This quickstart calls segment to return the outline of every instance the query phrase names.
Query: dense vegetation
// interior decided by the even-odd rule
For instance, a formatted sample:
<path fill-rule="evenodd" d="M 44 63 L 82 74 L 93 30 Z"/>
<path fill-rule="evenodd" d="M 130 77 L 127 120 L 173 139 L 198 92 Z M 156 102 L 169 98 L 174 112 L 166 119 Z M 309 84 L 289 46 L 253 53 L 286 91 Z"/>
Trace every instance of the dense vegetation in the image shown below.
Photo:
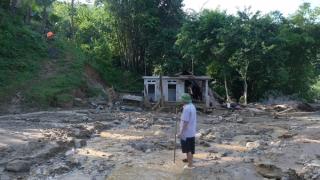
<path fill-rule="evenodd" d="M 213 78 L 210 87 L 219 94 L 223 96 L 229 95 L 245 103 L 249 101 L 257 101 L 269 94 L 280 95 L 289 95 L 296 98 L 301 98 L 311 101 L 313 97 L 319 95 L 318 79 L 320 72 L 319 66 L 320 30 L 320 11 L 318 7 L 312 9 L 309 3 L 303 3 L 294 14 L 286 18 L 278 11 L 262 14 L 258 11 L 252 13 L 250 8 L 238 9 L 237 15 L 230 15 L 220 9 L 210 10 L 205 9 L 199 12 L 182 10 L 184 0 L 156 0 L 152 1 L 108 0 L 95 1 L 95 5 L 65 2 L 50 0 L 0 0 L 0 7 L 0 96 L 3 101 L 11 91 L 20 87 L 27 89 L 26 95 L 27 101 L 40 101 L 44 104 L 49 104 L 52 97 L 65 89 L 84 88 L 92 92 L 92 88 L 86 87 L 84 82 L 81 78 L 81 67 L 84 61 L 99 70 L 102 78 L 117 89 L 143 89 L 142 82 L 138 80 L 144 75 L 171 75 L 183 70 L 193 71 L 195 75 L 209 75 Z M 66 57 L 67 52 L 74 54 L 67 65 L 61 65 L 60 72 L 50 77 L 45 78 L 42 83 L 32 84 L 42 63 L 54 59 L 57 65 Z M 59 52 L 59 57 L 52 57 L 46 53 L 49 46 L 54 46 Z M 53 41 L 46 40 L 45 35 L 48 30 L 52 31 L 57 39 Z"/>

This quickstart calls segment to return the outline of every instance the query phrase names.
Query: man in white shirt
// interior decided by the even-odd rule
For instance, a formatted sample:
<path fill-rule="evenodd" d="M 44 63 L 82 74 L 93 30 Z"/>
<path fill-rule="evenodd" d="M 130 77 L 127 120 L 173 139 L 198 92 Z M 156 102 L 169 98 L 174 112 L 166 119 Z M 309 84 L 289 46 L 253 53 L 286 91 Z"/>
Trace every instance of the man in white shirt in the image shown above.
<path fill-rule="evenodd" d="M 186 153 L 188 164 L 183 168 L 188 169 L 192 169 L 194 168 L 193 163 L 193 154 L 195 154 L 195 144 L 196 124 L 196 109 L 192 102 L 190 95 L 188 93 L 184 93 L 178 98 L 180 99 L 183 106 L 181 117 L 176 117 L 177 120 L 180 120 L 180 133 L 176 136 L 182 140 L 180 140 L 182 149 L 182 153 Z"/>

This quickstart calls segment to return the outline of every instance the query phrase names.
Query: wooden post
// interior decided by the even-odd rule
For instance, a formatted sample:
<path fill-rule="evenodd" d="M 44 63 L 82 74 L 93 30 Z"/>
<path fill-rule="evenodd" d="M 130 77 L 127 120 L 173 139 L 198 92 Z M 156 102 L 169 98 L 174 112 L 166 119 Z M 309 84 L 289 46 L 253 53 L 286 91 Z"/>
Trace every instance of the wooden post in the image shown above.
<path fill-rule="evenodd" d="M 175 124 L 175 133 L 174 137 L 175 135 L 174 146 L 174 163 L 175 163 L 176 149 L 176 144 L 177 130 L 177 119 L 176 119 L 177 113 L 177 108 L 174 110 L 176 110 L 175 117 L 175 121 L 176 121 Z"/>
<path fill-rule="evenodd" d="M 164 107 L 164 102 L 163 89 L 162 75 L 161 73 L 160 78 L 160 94 L 161 92 L 160 105 L 162 107 Z"/>
<path fill-rule="evenodd" d="M 148 96 L 148 92 L 146 88 L 146 85 L 144 85 L 144 90 L 145 98 L 144 102 L 145 100 L 145 107 L 149 108 L 150 106 L 149 97 Z"/>
<path fill-rule="evenodd" d="M 206 107 L 209 107 L 209 102 L 208 89 L 208 80 L 205 80 L 205 96 L 206 100 L 205 98 Z"/>

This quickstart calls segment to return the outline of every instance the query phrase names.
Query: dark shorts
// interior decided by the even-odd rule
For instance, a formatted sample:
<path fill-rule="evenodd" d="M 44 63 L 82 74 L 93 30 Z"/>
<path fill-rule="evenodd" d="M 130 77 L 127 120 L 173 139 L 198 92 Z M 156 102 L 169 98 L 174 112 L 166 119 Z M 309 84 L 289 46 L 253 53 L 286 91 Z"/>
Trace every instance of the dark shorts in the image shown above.
<path fill-rule="evenodd" d="M 190 137 L 192 138 L 186 138 L 186 140 L 182 140 L 182 139 L 180 140 L 182 149 L 182 153 L 185 153 L 192 152 L 190 153 L 195 154 L 195 137 Z"/>

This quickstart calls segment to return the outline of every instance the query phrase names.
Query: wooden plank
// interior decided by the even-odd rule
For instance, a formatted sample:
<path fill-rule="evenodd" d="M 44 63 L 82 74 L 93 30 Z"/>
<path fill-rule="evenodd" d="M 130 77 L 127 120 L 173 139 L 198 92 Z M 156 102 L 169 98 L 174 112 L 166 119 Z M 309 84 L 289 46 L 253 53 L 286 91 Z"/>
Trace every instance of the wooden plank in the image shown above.
<path fill-rule="evenodd" d="M 113 103 L 117 100 L 118 100 L 117 96 L 116 95 L 113 87 L 106 89 L 106 94 L 107 92 L 109 102 Z"/>

